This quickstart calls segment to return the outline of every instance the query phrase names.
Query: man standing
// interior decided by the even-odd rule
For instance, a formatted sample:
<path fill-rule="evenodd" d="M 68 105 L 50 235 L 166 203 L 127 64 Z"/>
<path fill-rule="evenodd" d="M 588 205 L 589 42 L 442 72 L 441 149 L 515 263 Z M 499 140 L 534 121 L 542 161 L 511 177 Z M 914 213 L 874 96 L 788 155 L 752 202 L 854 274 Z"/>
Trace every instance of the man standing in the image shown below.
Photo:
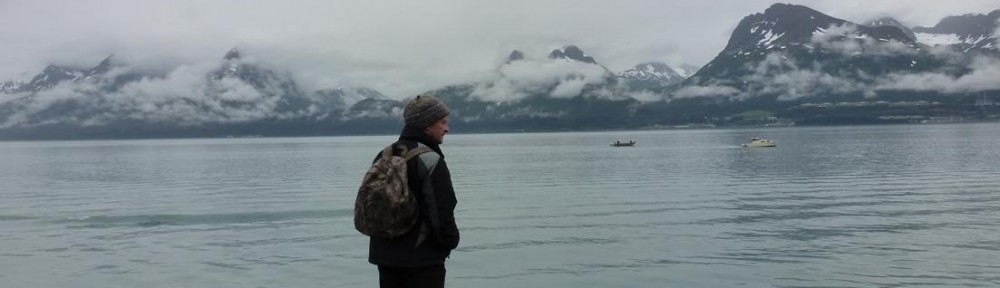
<path fill-rule="evenodd" d="M 409 189 L 416 197 L 419 212 L 416 224 L 407 232 L 401 236 L 389 239 L 374 237 L 370 238 L 369 262 L 378 266 L 380 287 L 444 287 L 446 269 L 444 265 L 445 260 L 459 243 L 459 233 L 454 217 L 454 212 L 457 202 L 451 180 L 450 173 L 439 145 L 443 143 L 444 136 L 449 132 L 448 121 L 449 110 L 443 102 L 429 95 L 420 95 L 409 102 L 404 109 L 403 116 L 405 124 L 397 143 L 406 147 L 408 152 L 423 144 L 433 150 L 410 159 L 407 163 L 407 176 Z M 394 155 L 403 151 L 393 150 Z M 381 152 L 376 158 L 381 157 Z"/>

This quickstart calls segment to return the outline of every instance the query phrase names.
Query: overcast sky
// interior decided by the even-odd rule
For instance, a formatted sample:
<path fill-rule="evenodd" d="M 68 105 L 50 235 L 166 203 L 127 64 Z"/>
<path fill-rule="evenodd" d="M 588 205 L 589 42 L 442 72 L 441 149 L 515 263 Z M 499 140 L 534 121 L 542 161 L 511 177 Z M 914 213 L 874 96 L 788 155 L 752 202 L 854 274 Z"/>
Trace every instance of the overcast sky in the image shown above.
<path fill-rule="evenodd" d="M 240 47 L 246 56 L 292 72 L 308 90 L 346 85 L 376 88 L 394 99 L 447 85 L 475 80 L 490 74 L 512 49 L 524 51 L 528 57 L 543 57 L 552 49 L 572 43 L 616 73 L 642 62 L 656 60 L 675 65 L 686 63 L 702 66 L 723 49 L 733 28 L 746 15 L 762 12 L 774 2 L 755 0 L 710 1 L 570 0 L 547 1 L 537 0 L 332 1 L 166 0 L 118 0 L 94 1 L 0 0 L 0 80 L 30 78 L 49 64 L 92 66 L 113 52 L 120 59 L 149 70 L 171 71 L 181 65 L 194 65 L 219 60 L 231 47 Z M 997 0 L 903 1 L 853 0 L 804 0 L 784 2 L 805 5 L 834 17 L 857 22 L 888 14 L 910 26 L 932 26 L 945 16 L 988 12 L 1000 8 Z"/>

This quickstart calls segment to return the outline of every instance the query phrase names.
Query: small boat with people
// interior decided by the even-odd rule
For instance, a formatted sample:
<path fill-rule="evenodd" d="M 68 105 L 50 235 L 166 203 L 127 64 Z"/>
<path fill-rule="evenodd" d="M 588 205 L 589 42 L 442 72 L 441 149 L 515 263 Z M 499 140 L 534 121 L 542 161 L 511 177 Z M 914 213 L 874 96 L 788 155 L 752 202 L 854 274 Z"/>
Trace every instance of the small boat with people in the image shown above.
<path fill-rule="evenodd" d="M 752 138 L 750 142 L 741 144 L 742 147 L 746 147 L 750 148 L 755 147 L 776 147 L 776 143 L 772 140 L 755 137 L 753 138 Z"/>
<path fill-rule="evenodd" d="M 631 147 L 635 145 L 636 143 L 635 141 L 631 140 L 627 142 L 623 142 L 619 140 L 615 140 L 617 141 L 611 143 L 610 146 L 615 147 Z"/>

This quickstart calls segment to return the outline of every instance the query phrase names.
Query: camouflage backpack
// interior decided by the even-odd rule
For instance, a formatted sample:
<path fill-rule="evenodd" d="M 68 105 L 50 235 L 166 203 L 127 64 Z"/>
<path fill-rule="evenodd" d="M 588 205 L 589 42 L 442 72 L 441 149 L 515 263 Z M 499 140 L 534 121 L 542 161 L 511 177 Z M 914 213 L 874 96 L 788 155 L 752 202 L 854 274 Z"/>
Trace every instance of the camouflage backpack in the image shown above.
<path fill-rule="evenodd" d="M 418 205 L 415 195 L 410 191 L 407 179 L 407 161 L 424 153 L 433 151 L 428 147 L 421 144 L 415 149 L 407 151 L 406 146 L 399 145 L 402 149 L 402 155 L 393 155 L 393 144 L 384 148 L 380 157 L 373 164 L 366 173 L 357 194 L 354 210 L 355 229 L 366 235 L 381 238 L 394 238 L 402 235 L 409 231 L 417 221 Z M 424 167 L 432 167 L 425 163 Z"/>

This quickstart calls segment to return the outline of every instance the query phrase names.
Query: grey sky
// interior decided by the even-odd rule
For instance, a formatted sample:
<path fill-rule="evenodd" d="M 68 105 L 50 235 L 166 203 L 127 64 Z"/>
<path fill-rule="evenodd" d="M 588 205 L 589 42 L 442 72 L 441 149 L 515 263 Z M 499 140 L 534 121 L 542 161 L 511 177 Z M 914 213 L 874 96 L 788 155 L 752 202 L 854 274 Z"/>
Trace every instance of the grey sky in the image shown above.
<path fill-rule="evenodd" d="M 170 72 L 180 65 L 200 64 L 220 59 L 231 47 L 238 46 L 249 56 L 294 73 L 308 90 L 342 85 L 373 87 L 392 97 L 399 98 L 441 86 L 475 80 L 490 74 L 512 49 L 524 51 L 528 57 L 544 57 L 551 49 L 573 43 L 613 71 L 618 72 L 644 61 L 659 60 L 674 65 L 684 63 L 703 65 L 724 47 L 732 29 L 746 15 L 761 12 L 775 2 L 754 0 L 724 1 L 650 1 L 628 0 L 603 1 L 453 0 L 413 1 L 230 1 L 146 0 L 66 1 L 0 0 L 0 80 L 29 78 L 49 64 L 92 66 L 110 54 L 144 68 Z M 996 0 L 909 1 L 843 0 L 803 0 L 786 2 L 805 5 L 835 17 L 851 21 L 863 21 L 876 16 L 890 15 L 910 26 L 932 26 L 945 16 L 987 12 L 1000 8 Z"/>

